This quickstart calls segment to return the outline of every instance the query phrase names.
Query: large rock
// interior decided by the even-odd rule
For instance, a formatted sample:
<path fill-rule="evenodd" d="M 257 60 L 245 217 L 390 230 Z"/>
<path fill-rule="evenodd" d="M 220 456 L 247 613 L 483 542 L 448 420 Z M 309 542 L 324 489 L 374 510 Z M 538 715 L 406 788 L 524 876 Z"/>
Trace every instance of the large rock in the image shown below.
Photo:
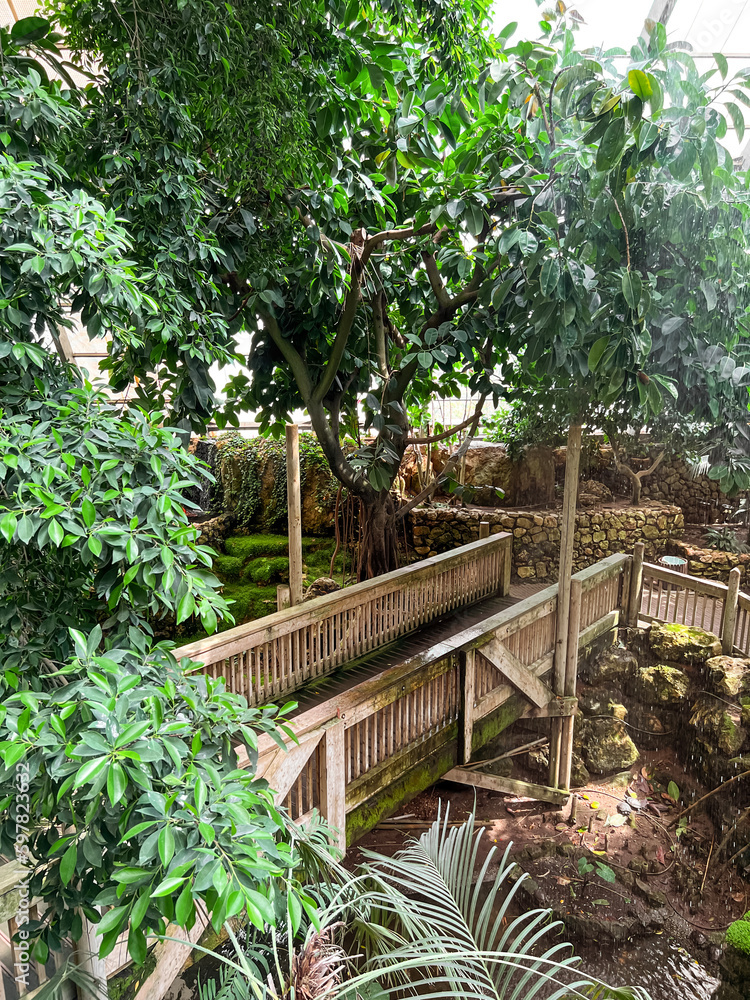
<path fill-rule="evenodd" d="M 662 664 L 642 669 L 638 672 L 637 684 L 637 692 L 642 701 L 650 706 L 677 706 L 686 700 L 689 688 L 689 679 L 686 673 L 678 668 Z"/>
<path fill-rule="evenodd" d="M 586 787 L 591 777 L 579 753 L 573 752 L 572 756 L 570 784 L 572 788 Z M 547 750 L 530 751 L 527 756 L 528 767 L 547 782 L 549 770 L 549 758 Z"/>
<path fill-rule="evenodd" d="M 554 502 L 555 476 L 554 461 L 551 449 L 539 446 L 526 448 L 518 460 L 511 458 L 505 445 L 473 442 L 466 454 L 464 476 L 464 483 L 473 489 L 473 502 L 488 506 L 516 506 L 548 504 Z M 432 449 L 431 462 L 434 473 L 439 475 L 450 457 L 450 449 L 443 447 Z"/>
<path fill-rule="evenodd" d="M 750 660 L 724 655 L 713 657 L 706 662 L 709 673 L 710 687 L 715 693 L 731 698 L 735 698 L 741 694 L 750 691 Z"/>
<path fill-rule="evenodd" d="M 747 731 L 741 723 L 741 710 L 709 696 L 700 696 L 693 707 L 690 723 L 697 730 L 696 737 L 710 752 L 722 754 L 731 757 L 737 754 L 743 746 L 747 737 Z"/>
<path fill-rule="evenodd" d="M 615 719 L 597 719 L 588 721 L 581 732 L 581 742 L 584 761 L 589 770 L 601 774 L 609 774 L 629 768 L 639 759 L 639 751 L 629 736 L 623 723 Z"/>
<path fill-rule="evenodd" d="M 587 683 L 594 685 L 613 685 L 619 688 L 625 687 L 635 678 L 638 668 L 638 661 L 633 653 L 623 647 L 612 647 L 600 653 L 594 660 L 583 667 L 581 673 Z"/>
<path fill-rule="evenodd" d="M 701 664 L 721 654 L 721 642 L 717 636 L 698 627 L 675 624 L 656 624 L 651 627 L 649 638 L 651 650 L 661 660 L 694 664 Z"/>
<path fill-rule="evenodd" d="M 303 602 L 309 601 L 321 596 L 328 595 L 341 589 L 338 583 L 330 577 L 320 577 L 313 581 L 308 587 L 303 598 Z"/>

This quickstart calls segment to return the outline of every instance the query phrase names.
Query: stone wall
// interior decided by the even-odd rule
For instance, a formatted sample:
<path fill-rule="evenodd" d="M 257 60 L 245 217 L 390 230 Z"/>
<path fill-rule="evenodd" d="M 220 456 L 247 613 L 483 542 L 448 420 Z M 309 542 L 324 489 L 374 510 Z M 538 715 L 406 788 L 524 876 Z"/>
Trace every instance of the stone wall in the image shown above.
<path fill-rule="evenodd" d="M 692 547 L 676 539 L 669 541 L 667 552 L 687 559 L 687 565 L 686 570 L 690 575 L 719 581 L 727 583 L 730 571 L 735 567 L 739 567 L 742 572 L 743 586 L 748 579 L 750 562 L 750 554 L 738 554 L 709 549 Z"/>
<path fill-rule="evenodd" d="M 555 582 L 558 574 L 560 534 L 558 509 L 546 511 L 507 509 L 490 512 L 447 508 L 416 508 L 410 515 L 414 550 L 421 559 L 478 539 L 480 520 L 489 521 L 491 534 L 507 531 L 513 534 L 513 579 Z M 574 546 L 574 569 L 578 571 L 613 553 L 632 552 L 635 543 L 642 540 L 646 546 L 646 556 L 650 561 L 663 553 L 669 540 L 682 534 L 685 520 L 678 506 L 650 503 L 639 507 L 613 507 L 595 511 L 578 511 Z"/>
<path fill-rule="evenodd" d="M 721 513 L 722 505 L 732 503 L 720 489 L 718 483 L 704 475 L 694 475 L 683 459 L 677 457 L 664 461 L 653 474 L 642 480 L 642 500 L 651 499 L 679 506 L 682 510 L 687 523 L 712 523 L 723 520 Z M 611 446 L 590 441 L 585 443 L 581 461 L 582 476 L 603 482 L 617 495 L 629 499 L 632 489 L 627 479 L 616 472 Z M 564 480 L 566 450 L 563 446 L 554 451 L 556 477 L 559 483 Z M 652 463 L 652 458 L 632 459 L 631 466 L 636 472 Z"/>

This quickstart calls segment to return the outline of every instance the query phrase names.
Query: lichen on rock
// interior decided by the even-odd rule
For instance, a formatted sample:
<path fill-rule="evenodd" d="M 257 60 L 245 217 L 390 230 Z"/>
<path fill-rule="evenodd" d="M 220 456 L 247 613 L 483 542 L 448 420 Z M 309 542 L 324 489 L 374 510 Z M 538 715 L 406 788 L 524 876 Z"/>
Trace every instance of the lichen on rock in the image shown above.
<path fill-rule="evenodd" d="M 711 689 L 716 693 L 732 698 L 736 698 L 740 694 L 750 690 L 750 660 L 726 655 L 709 658 L 705 665 L 708 669 Z"/>
<path fill-rule="evenodd" d="M 650 628 L 649 641 L 652 652 L 660 659 L 678 663 L 701 664 L 721 654 L 721 642 L 717 636 L 699 627 L 670 623 L 666 624 L 655 624 Z"/>
<path fill-rule="evenodd" d="M 594 685 L 603 684 L 612 684 L 622 687 L 635 678 L 638 667 L 638 661 L 636 657 L 630 650 L 617 646 L 613 646 L 599 654 L 594 660 L 584 666 L 581 672 L 587 682 Z"/>
<path fill-rule="evenodd" d="M 654 666 L 641 669 L 638 674 L 637 686 L 639 695 L 644 702 L 651 705 L 678 705 L 686 700 L 690 683 L 687 674 L 678 668 L 663 664 L 659 664 Z"/>
<path fill-rule="evenodd" d="M 587 721 L 581 733 L 581 742 L 583 758 L 588 769 L 597 773 L 605 774 L 623 770 L 632 766 L 639 759 L 639 751 L 629 736 L 623 722 L 613 719 L 596 719 Z"/>
<path fill-rule="evenodd" d="M 689 724 L 695 727 L 697 739 L 712 752 L 718 752 L 729 757 L 736 755 L 744 744 L 747 737 L 747 730 L 741 725 L 741 710 L 707 696 L 702 696 L 695 702 Z"/>

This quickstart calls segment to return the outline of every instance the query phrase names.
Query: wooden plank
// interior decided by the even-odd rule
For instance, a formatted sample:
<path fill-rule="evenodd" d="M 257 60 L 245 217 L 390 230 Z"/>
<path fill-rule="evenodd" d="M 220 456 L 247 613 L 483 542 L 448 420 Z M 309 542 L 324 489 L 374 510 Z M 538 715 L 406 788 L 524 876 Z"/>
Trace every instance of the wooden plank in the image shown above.
<path fill-rule="evenodd" d="M 473 726 L 475 706 L 476 674 L 476 651 L 472 649 L 462 654 L 463 666 L 463 734 L 462 761 L 467 764 L 471 757 Z"/>
<path fill-rule="evenodd" d="M 497 639 L 491 639 L 488 643 L 479 648 L 479 652 L 502 673 L 504 677 L 526 697 L 540 707 L 555 699 L 555 693 L 541 681 Z"/>
<path fill-rule="evenodd" d="M 344 853 L 346 849 L 346 778 L 345 755 L 345 728 L 342 720 L 337 720 L 334 724 L 328 727 L 325 733 L 325 738 L 322 769 L 324 776 L 321 781 L 321 813 L 338 834 L 338 846 Z"/>
<path fill-rule="evenodd" d="M 157 941 L 153 953 L 156 959 L 155 969 L 138 990 L 138 1000 L 161 1000 L 191 956 L 192 945 L 198 942 L 208 921 L 202 907 L 198 907 L 196 921 L 190 931 L 171 924 L 167 927 L 166 936 L 177 938 L 181 943 L 174 941 Z"/>
<path fill-rule="evenodd" d="M 734 638 L 738 609 L 739 589 L 741 577 L 741 570 L 736 567 L 730 571 L 727 592 L 724 602 L 721 631 L 722 649 L 724 654 L 731 655 L 734 648 Z"/>
<path fill-rule="evenodd" d="M 565 805 L 569 798 L 569 792 L 558 789 L 527 782 L 484 773 L 474 770 L 468 770 L 461 767 L 455 767 L 443 775 L 442 780 L 465 784 L 500 792 L 504 794 L 515 795 L 549 802 L 559 805 Z"/>
<path fill-rule="evenodd" d="M 516 690 L 511 684 L 503 684 L 491 690 L 480 699 L 476 705 L 474 718 L 476 723 L 479 719 L 491 714 L 514 694 Z M 527 669 L 540 677 L 545 676 L 553 667 L 553 654 L 549 653 L 538 660 Z M 530 706 L 530 710 L 537 706 Z"/>

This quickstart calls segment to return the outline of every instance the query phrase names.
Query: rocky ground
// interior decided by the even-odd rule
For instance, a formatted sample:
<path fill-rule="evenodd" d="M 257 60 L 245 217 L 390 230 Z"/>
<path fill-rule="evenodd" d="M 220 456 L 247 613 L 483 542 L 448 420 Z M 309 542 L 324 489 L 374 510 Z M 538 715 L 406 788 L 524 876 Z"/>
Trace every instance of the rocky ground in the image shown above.
<path fill-rule="evenodd" d="M 749 911 L 750 883 L 744 877 L 750 839 L 750 786 L 741 775 L 750 769 L 750 661 L 722 655 L 718 638 L 699 629 L 658 625 L 630 636 L 630 649 L 613 647 L 583 668 L 575 738 L 574 794 L 564 811 L 529 799 L 512 798 L 493 791 L 476 790 L 462 786 L 441 782 L 411 802 L 402 815 L 380 825 L 357 847 L 391 854 L 409 837 L 421 833 L 448 803 L 451 817 L 462 821 L 475 809 L 478 826 L 483 826 L 482 852 L 512 843 L 512 856 L 529 876 L 521 895 L 529 906 L 548 906 L 565 924 L 567 936 L 578 943 L 595 941 L 609 947 L 652 935 L 667 934 L 697 955 L 704 966 L 724 975 L 722 1000 L 750 997 L 750 963 L 741 950 L 724 943 L 726 928 Z M 516 725 L 484 753 L 483 771 L 544 783 L 547 764 L 545 737 L 538 724 Z M 722 789 L 682 815 L 709 790 Z M 357 848 L 349 860 L 356 864 Z"/>

